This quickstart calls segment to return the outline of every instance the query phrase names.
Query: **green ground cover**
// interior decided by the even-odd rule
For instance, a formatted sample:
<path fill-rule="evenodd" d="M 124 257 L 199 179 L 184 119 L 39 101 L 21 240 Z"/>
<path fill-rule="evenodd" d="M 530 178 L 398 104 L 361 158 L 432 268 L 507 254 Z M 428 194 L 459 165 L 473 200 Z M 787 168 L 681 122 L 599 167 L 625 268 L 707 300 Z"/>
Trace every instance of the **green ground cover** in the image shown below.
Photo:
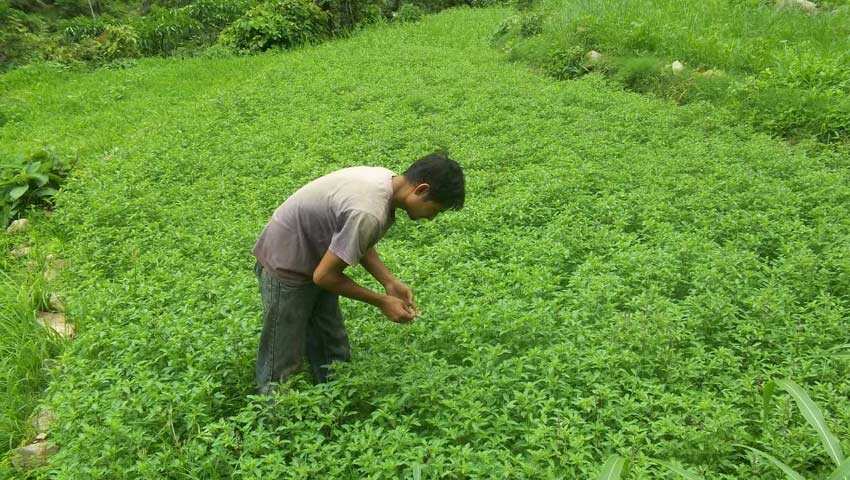
<path fill-rule="evenodd" d="M 838 153 L 793 147 L 733 123 L 733 117 L 702 102 L 681 107 L 621 90 L 596 73 L 561 83 L 511 64 L 487 42 L 509 11 L 460 9 L 439 14 L 416 25 L 385 26 L 316 47 L 253 57 L 185 60 L 142 59 L 135 68 L 79 74 L 42 66 L 24 67 L 0 77 L 0 93 L 11 120 L 0 127 L 0 155 L 52 146 L 58 155 L 79 160 L 49 222 L 37 222 L 35 236 L 48 229 L 70 264 L 60 280 L 79 336 L 65 351 L 45 399 L 60 419 L 51 436 L 62 447 L 49 469 L 35 474 L 58 478 L 399 478 L 421 473 L 421 478 L 584 478 L 614 452 L 632 460 L 627 478 L 664 478 L 651 459 L 676 459 L 710 479 L 779 478 L 775 470 L 733 443 L 760 447 L 813 478 L 832 470 L 831 460 L 787 396 L 763 413 L 760 390 L 768 379 L 790 377 L 809 391 L 847 452 L 850 435 L 850 385 L 847 361 L 824 354 L 846 340 L 850 290 L 850 164 Z M 385 262 L 414 287 L 423 316 L 411 326 L 392 325 L 370 306 L 343 302 L 355 358 L 331 384 L 312 388 L 301 376 L 272 404 L 250 395 L 261 308 L 249 251 L 272 209 L 303 182 L 339 167 L 366 163 L 399 169 L 436 146 L 445 146 L 467 168 L 467 208 L 421 225 L 401 219 L 379 247 Z"/>
<path fill-rule="evenodd" d="M 23 235 L 1 235 L 0 240 L 3 254 L 0 258 L 0 398 L 0 454 L 15 447 L 25 435 L 31 433 L 32 428 L 27 420 L 39 396 L 47 383 L 50 359 L 58 353 L 61 341 L 56 337 L 36 323 L 36 313 L 40 310 L 48 310 L 49 286 L 43 275 L 46 260 L 43 246 L 52 243 L 44 235 L 32 237 L 27 235 L 27 240 L 22 240 Z M 37 243 L 39 247 L 29 247 L 31 251 L 24 260 L 7 255 L 11 251 Z"/>
<path fill-rule="evenodd" d="M 850 5 L 844 0 L 819 2 L 814 14 L 798 8 L 778 8 L 773 0 L 620 0 L 601 2 L 586 0 L 540 0 L 519 2 L 522 11 L 505 22 L 494 40 L 512 58 L 526 62 L 558 78 L 576 78 L 590 71 L 600 71 L 630 90 L 650 93 L 682 103 L 705 100 L 724 106 L 742 120 L 762 130 L 791 139 L 813 136 L 824 142 L 846 143 L 850 132 Z M 599 61 L 591 61 L 586 55 L 592 50 L 601 53 Z M 677 60 L 684 69 L 676 74 L 670 66 Z"/>

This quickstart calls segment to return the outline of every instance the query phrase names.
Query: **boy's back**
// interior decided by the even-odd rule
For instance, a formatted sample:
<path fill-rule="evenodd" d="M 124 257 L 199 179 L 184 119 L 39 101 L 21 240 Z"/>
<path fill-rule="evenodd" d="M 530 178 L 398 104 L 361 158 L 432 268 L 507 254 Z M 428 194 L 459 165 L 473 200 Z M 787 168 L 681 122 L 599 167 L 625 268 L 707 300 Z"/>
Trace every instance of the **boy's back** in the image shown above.
<path fill-rule="evenodd" d="M 355 265 L 368 249 L 382 237 L 394 221 L 392 177 L 396 174 L 389 170 L 379 167 L 352 167 L 337 171 L 319 178 L 302 187 L 286 200 L 274 213 L 270 221 L 261 234 L 254 248 L 254 254 L 262 265 L 280 279 L 292 284 L 309 284 L 313 272 L 328 249 L 350 265 Z"/>

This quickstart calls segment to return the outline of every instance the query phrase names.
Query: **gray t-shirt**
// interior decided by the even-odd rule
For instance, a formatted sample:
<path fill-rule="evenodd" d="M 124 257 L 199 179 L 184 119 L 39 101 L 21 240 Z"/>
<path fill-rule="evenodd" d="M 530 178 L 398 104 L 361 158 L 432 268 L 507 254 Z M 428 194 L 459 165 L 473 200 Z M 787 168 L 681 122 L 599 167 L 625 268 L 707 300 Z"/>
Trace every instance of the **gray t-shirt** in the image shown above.
<path fill-rule="evenodd" d="M 356 265 L 367 251 L 383 236 L 394 221 L 392 178 L 395 174 L 390 170 L 379 167 L 351 167 L 334 172 L 312 181 L 298 190 L 277 208 L 254 246 L 253 253 L 265 269 L 281 280 L 293 284 L 305 284 L 311 282 L 313 272 L 328 249 L 349 265 Z"/>

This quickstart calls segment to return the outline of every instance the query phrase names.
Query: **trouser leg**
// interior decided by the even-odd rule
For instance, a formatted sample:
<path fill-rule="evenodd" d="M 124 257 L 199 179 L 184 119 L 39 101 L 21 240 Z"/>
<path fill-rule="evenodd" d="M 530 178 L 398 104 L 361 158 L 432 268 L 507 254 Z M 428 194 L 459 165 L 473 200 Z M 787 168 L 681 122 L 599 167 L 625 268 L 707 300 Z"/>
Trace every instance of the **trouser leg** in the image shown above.
<path fill-rule="evenodd" d="M 307 354 L 314 380 L 318 383 L 326 382 L 330 373 L 330 364 L 335 361 L 350 361 L 351 357 L 350 347 L 347 334 L 339 305 L 339 296 L 326 291 L 320 290 L 310 321 L 307 327 Z"/>
<path fill-rule="evenodd" d="M 300 368 L 306 342 L 307 328 L 314 310 L 319 291 L 314 285 L 296 286 L 287 285 L 265 272 L 261 266 L 254 270 L 258 277 L 263 305 L 263 327 L 260 340 L 255 371 L 255 379 L 259 393 L 264 394 L 268 393 L 273 383 L 281 382 Z"/>

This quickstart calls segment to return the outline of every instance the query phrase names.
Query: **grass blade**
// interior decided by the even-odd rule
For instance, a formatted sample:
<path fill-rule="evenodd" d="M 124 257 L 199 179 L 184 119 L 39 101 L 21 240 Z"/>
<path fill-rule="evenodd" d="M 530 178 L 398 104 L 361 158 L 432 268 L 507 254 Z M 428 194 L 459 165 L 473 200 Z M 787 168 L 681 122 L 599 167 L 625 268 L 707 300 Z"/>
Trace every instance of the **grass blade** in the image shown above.
<path fill-rule="evenodd" d="M 828 480 L 850 480 L 850 459 L 847 459 L 831 474 Z"/>
<path fill-rule="evenodd" d="M 704 480 L 702 477 L 678 465 L 671 462 L 666 462 L 658 461 L 659 464 L 665 467 L 671 471 L 679 475 L 687 480 Z"/>
<path fill-rule="evenodd" d="M 769 454 L 760 450 L 748 446 L 742 445 L 737 445 L 749 450 L 766 459 L 771 462 L 785 473 L 787 477 L 793 480 L 806 480 L 802 476 L 786 464 L 777 459 Z"/>
<path fill-rule="evenodd" d="M 829 349 L 827 352 L 831 352 L 829 356 L 835 359 L 844 360 L 850 360 L 850 344 L 844 344 Z"/>
<path fill-rule="evenodd" d="M 770 404 L 775 393 L 776 387 L 776 382 L 772 381 L 768 381 L 764 387 L 762 395 L 763 404 L 762 405 L 762 422 L 766 424 L 767 420 L 768 408 Z"/>
<path fill-rule="evenodd" d="M 600 480 L 618 480 L 622 473 L 624 467 L 625 459 L 616 454 L 610 456 L 606 461 L 599 476 L 597 478 Z"/>
<path fill-rule="evenodd" d="M 804 389 L 794 382 L 790 380 L 777 380 L 775 384 L 788 392 L 795 400 L 801 412 L 808 422 L 814 427 L 821 439 L 828 453 L 838 467 L 844 460 L 844 456 L 838 439 L 833 435 L 827 426 L 822 413 L 819 408 L 811 399 Z"/>

